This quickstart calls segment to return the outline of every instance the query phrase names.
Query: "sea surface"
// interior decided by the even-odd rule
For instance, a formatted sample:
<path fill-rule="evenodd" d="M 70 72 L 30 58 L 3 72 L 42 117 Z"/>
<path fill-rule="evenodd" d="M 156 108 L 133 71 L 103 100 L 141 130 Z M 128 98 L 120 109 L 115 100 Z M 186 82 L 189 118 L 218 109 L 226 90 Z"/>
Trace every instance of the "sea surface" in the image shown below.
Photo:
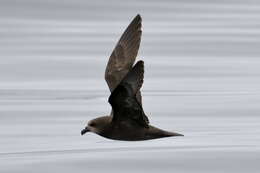
<path fill-rule="evenodd" d="M 50 173 L 59 172 L 68 173 L 105 172 L 122 173 L 135 172 L 220 173 L 258 173 L 260 169 L 260 30 L 260 1 L 254 0 L 195 0 L 181 0 L 150 1 L 140 0 L 128 1 L 114 0 L 110 1 L 102 0 L 91 1 L 73 0 L 7 0 L 0 0 L 0 173 Z M 143 21 L 143 35 L 138 58 L 145 61 L 145 77 L 142 89 L 144 111 L 150 119 L 151 124 L 167 130 L 184 134 L 186 136 L 135 142 L 116 141 L 103 138 L 91 133 L 81 136 L 80 132 L 88 120 L 110 113 L 111 108 L 107 101 L 110 93 L 104 78 L 104 72 L 109 57 L 119 37 L 136 14 L 141 14 Z"/>

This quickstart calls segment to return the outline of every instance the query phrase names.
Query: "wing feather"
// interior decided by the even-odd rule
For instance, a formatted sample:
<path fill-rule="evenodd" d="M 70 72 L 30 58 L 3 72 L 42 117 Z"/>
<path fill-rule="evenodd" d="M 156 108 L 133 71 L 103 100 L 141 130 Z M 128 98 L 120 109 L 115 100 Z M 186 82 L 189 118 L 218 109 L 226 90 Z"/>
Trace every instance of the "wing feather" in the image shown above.
<path fill-rule="evenodd" d="M 138 61 L 128 74 L 124 77 L 120 84 L 125 85 L 129 85 L 131 88 L 134 96 L 135 95 L 136 95 L 138 91 L 139 91 L 142 86 L 144 77 L 144 62 L 142 61 Z"/>
<path fill-rule="evenodd" d="M 128 122 L 129 120 L 135 122 L 141 126 L 147 128 L 149 125 L 149 121 L 143 110 L 142 106 L 138 101 L 136 96 L 137 92 L 138 91 L 139 91 L 143 83 L 144 73 L 144 62 L 142 61 L 138 61 L 135 65 L 123 79 L 119 84 L 112 92 L 108 100 L 111 105 L 113 109 L 113 121 L 115 122 L 127 120 Z"/>
<path fill-rule="evenodd" d="M 112 92 L 125 76 L 129 71 L 132 67 L 135 61 L 140 45 L 141 38 L 142 32 L 141 30 L 142 24 L 141 25 L 142 20 L 140 15 L 137 15 L 129 25 L 119 40 L 112 53 L 109 59 L 105 72 L 105 79 L 108 85 L 111 92 Z M 141 100 L 138 101 L 141 103 Z"/>

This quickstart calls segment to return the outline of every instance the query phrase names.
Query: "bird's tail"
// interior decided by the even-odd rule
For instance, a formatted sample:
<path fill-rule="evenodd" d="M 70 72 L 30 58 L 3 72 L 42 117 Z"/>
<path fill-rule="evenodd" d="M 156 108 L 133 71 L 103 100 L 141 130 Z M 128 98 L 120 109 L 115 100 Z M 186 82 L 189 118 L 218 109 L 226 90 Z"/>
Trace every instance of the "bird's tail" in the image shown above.
<path fill-rule="evenodd" d="M 165 135 L 166 137 L 175 136 L 184 136 L 184 135 L 179 133 L 173 132 L 171 132 L 165 131 Z"/>

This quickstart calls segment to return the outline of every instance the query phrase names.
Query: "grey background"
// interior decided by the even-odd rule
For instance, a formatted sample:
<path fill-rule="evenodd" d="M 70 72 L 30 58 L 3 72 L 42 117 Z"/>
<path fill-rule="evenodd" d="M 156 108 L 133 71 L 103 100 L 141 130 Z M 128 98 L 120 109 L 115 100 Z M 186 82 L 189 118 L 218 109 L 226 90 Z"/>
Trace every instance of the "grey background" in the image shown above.
<path fill-rule="evenodd" d="M 66 80 L 71 79 L 84 80 L 88 78 L 103 77 L 103 71 L 106 61 L 119 37 L 130 21 L 139 12 L 143 18 L 143 38 L 139 56 L 147 61 L 148 68 L 153 61 L 166 61 L 179 62 L 167 66 L 167 72 L 161 71 L 161 73 L 184 77 L 204 77 L 209 75 L 218 76 L 252 76 L 259 75 L 258 66 L 259 44 L 260 10 L 259 1 L 220 0 L 220 1 L 193 0 L 175 1 L 146 1 L 142 0 L 134 1 L 123 1 L 117 0 L 111 1 L 99 0 L 95 1 L 69 0 L 58 1 L 40 0 L 5 0 L 0 0 L 0 56 L 1 60 L 0 69 L 0 80 L 10 82 L 23 81 Z M 152 71 L 147 72 L 147 77 L 161 75 Z M 206 68 L 202 63 L 207 63 Z"/>
<path fill-rule="evenodd" d="M 260 123 L 259 119 L 260 107 L 260 72 L 259 68 L 260 42 L 260 0 L 183 0 L 147 1 L 143 0 L 127 1 L 115 0 L 111 1 L 101 0 L 92 1 L 76 0 L 0 0 L 0 172 L 102 172 L 143 172 L 144 170 L 152 172 L 223 172 L 259 172 L 260 150 Z M 153 124 L 162 128 L 185 134 L 185 138 L 170 138 L 139 142 L 125 142 L 113 141 L 91 134 L 81 137 L 79 133 L 87 121 L 100 115 L 108 114 L 111 110 L 106 100 L 110 93 L 104 80 L 104 71 L 108 58 L 121 34 L 132 19 L 138 12 L 143 17 L 143 36 L 138 58 L 145 61 L 145 81 L 142 89 L 145 111 Z"/>

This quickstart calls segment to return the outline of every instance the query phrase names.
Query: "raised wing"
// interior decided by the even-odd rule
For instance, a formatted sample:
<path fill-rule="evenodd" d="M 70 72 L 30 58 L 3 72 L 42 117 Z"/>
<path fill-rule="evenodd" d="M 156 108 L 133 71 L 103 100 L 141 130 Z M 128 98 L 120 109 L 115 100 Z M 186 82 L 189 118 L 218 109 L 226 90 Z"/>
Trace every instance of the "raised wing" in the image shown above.
<path fill-rule="evenodd" d="M 135 95 L 136 95 L 138 91 L 139 91 L 142 86 L 144 77 L 144 62 L 140 60 L 141 61 L 138 61 L 128 74 L 123 78 L 120 84 L 123 85 L 127 85 L 131 87 L 134 96 Z"/>
<path fill-rule="evenodd" d="M 142 106 L 141 105 L 138 101 L 136 97 L 136 94 L 142 86 L 144 75 L 144 65 L 143 61 L 139 61 L 123 79 L 115 89 L 114 89 L 109 98 L 109 102 L 111 105 L 113 109 L 113 121 L 115 122 L 125 120 L 130 121 L 128 120 L 133 121 L 143 127 L 148 127 L 149 125 L 149 121 L 143 110 Z"/>
<path fill-rule="evenodd" d="M 113 51 L 110 57 L 106 68 L 105 75 L 105 79 L 108 85 L 111 92 L 113 91 L 129 71 L 132 67 L 134 63 L 139 49 L 141 38 L 142 31 L 141 30 L 141 24 L 142 20 L 140 15 L 137 15 L 129 25 L 121 37 Z M 140 102 L 141 104 L 141 99 Z"/>

